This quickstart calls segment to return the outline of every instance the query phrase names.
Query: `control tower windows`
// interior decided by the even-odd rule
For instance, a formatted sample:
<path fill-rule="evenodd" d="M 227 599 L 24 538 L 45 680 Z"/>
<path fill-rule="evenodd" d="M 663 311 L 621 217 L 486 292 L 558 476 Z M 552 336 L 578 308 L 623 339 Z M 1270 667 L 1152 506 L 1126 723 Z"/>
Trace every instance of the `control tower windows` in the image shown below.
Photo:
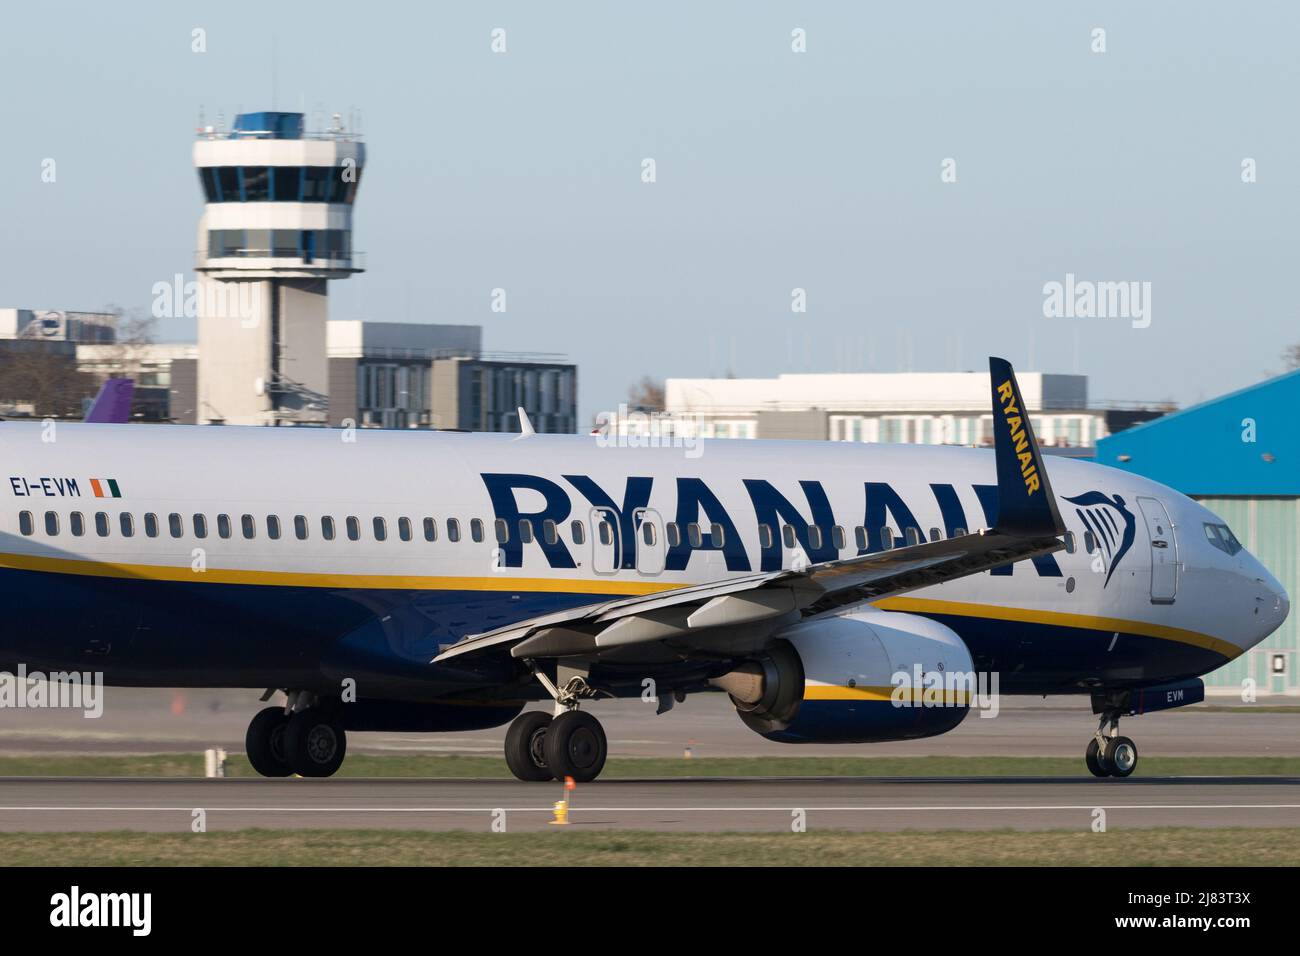
<path fill-rule="evenodd" d="M 250 202 L 260 202 L 269 201 L 270 196 L 268 167 L 263 166 L 259 167 L 246 167 L 242 168 L 243 176 L 243 201 Z"/>
<path fill-rule="evenodd" d="M 219 194 L 219 202 L 236 202 L 240 201 L 239 171 L 238 167 L 217 167 L 216 171 Z"/>
<path fill-rule="evenodd" d="M 205 197 L 205 201 L 209 203 L 215 203 L 220 201 L 220 196 L 217 181 L 217 173 L 215 167 L 200 167 L 198 170 Z"/>
<path fill-rule="evenodd" d="M 351 259 L 351 236 L 349 230 L 209 230 L 208 258 L 260 258 L 269 257 L 302 259 L 307 264 L 317 259 L 346 260 Z"/>
<path fill-rule="evenodd" d="M 274 166 L 224 167 L 200 167 L 199 174 L 205 200 L 210 203 L 253 202 L 297 202 L 350 204 L 354 202 L 362 169 L 356 167 L 336 166 L 307 167 L 287 166 Z"/>
<path fill-rule="evenodd" d="M 330 188 L 336 171 L 331 167 L 307 167 L 305 171 L 304 187 L 302 201 L 307 202 L 325 202 L 329 201 Z"/>
<path fill-rule="evenodd" d="M 300 230 L 273 230 L 271 234 L 271 256 L 278 258 L 297 258 L 301 256 L 300 243 Z"/>

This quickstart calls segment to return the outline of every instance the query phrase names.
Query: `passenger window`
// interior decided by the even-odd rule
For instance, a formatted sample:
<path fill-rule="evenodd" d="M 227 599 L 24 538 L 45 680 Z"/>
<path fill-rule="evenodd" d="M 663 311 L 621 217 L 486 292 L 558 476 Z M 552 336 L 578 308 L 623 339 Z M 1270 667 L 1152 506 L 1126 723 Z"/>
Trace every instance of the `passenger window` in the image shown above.
<path fill-rule="evenodd" d="M 905 534 L 905 539 L 908 546 L 913 546 L 921 543 L 921 533 L 919 528 L 913 527 L 907 527 Z"/>
<path fill-rule="evenodd" d="M 426 516 L 423 520 L 423 532 L 425 540 L 429 542 L 434 542 L 437 538 L 437 525 L 434 519 Z"/>
<path fill-rule="evenodd" d="M 796 546 L 796 536 L 794 527 L 788 523 L 783 526 L 783 539 L 785 547 L 792 548 Z"/>
<path fill-rule="evenodd" d="M 1064 536 L 1065 551 L 1069 554 L 1074 554 L 1076 550 L 1076 542 L 1074 533 L 1071 531 L 1067 531 Z"/>
<path fill-rule="evenodd" d="M 34 522 L 32 512 L 28 511 L 21 511 L 19 514 L 19 525 L 21 533 L 26 536 L 31 536 L 34 532 Z"/>
<path fill-rule="evenodd" d="M 497 543 L 507 543 L 509 535 L 508 525 L 505 519 L 496 519 L 494 523 L 494 533 Z M 575 526 L 579 524 L 575 521 Z"/>
<path fill-rule="evenodd" d="M 894 536 L 892 528 L 888 526 L 883 526 L 880 531 L 880 541 L 881 549 L 886 551 L 892 549 L 894 541 Z"/>
<path fill-rule="evenodd" d="M 723 527 L 719 524 L 715 523 L 710 525 L 710 532 L 711 546 L 715 548 L 722 547 L 725 543 L 725 537 Z"/>
<path fill-rule="evenodd" d="M 555 520 L 547 519 L 543 523 L 543 534 L 546 544 L 551 545 L 558 543 L 558 531 Z"/>
<path fill-rule="evenodd" d="M 648 546 L 653 546 L 656 542 L 656 536 L 654 522 L 645 521 L 642 525 L 642 535 L 644 544 Z"/>
<path fill-rule="evenodd" d="M 836 551 L 843 551 L 846 547 L 846 536 L 845 529 L 841 526 L 834 526 L 832 530 L 832 545 Z"/>
<path fill-rule="evenodd" d="M 964 537 L 967 533 L 967 529 L 959 527 L 954 529 L 953 537 Z"/>
<path fill-rule="evenodd" d="M 858 525 L 855 529 L 855 543 L 859 551 L 866 551 L 868 548 L 867 533 L 865 527 Z"/>
<path fill-rule="evenodd" d="M 585 543 L 585 527 L 580 520 L 575 520 L 571 522 L 571 532 L 573 540 L 576 545 L 581 545 Z"/>
<path fill-rule="evenodd" d="M 687 530 L 688 540 L 692 548 L 699 548 L 702 543 L 702 538 L 700 528 L 698 523 L 692 522 L 687 525 Z"/>
<path fill-rule="evenodd" d="M 471 519 L 470 526 L 472 540 L 477 543 L 484 542 L 485 535 L 484 522 L 480 518 Z"/>
<path fill-rule="evenodd" d="M 159 529 L 157 517 L 155 513 L 148 512 L 144 516 L 144 525 L 146 537 L 154 538 L 158 537 Z"/>
<path fill-rule="evenodd" d="M 1089 530 L 1085 532 L 1084 541 L 1085 552 L 1090 554 L 1094 553 L 1096 547 L 1095 538 L 1093 531 Z"/>
<path fill-rule="evenodd" d="M 930 542 L 937 542 L 943 539 L 940 530 L 936 527 L 932 527 L 930 530 Z"/>
<path fill-rule="evenodd" d="M 59 532 L 59 523 L 57 514 L 52 511 L 47 511 L 44 518 L 45 532 L 47 535 L 56 536 Z"/>
<path fill-rule="evenodd" d="M 229 515 L 223 513 L 217 515 L 217 529 L 219 537 L 223 539 L 230 539 L 232 532 L 232 527 Z"/>
<path fill-rule="evenodd" d="M 206 538 L 207 534 L 207 524 L 205 515 L 201 514 L 194 514 L 192 517 L 193 532 L 195 537 L 201 539 Z M 97 514 L 96 521 L 98 527 L 98 516 Z"/>
<path fill-rule="evenodd" d="M 183 528 L 181 516 L 177 513 L 170 513 L 168 517 L 169 532 L 172 538 L 180 538 L 183 534 Z"/>
<path fill-rule="evenodd" d="M 354 542 L 359 540 L 360 536 L 360 529 L 359 520 L 354 516 L 348 516 L 345 521 L 346 533 L 349 540 Z"/>
<path fill-rule="evenodd" d="M 330 541 L 335 539 L 335 524 L 334 519 L 330 516 L 323 516 L 321 519 L 321 533 L 324 540 Z"/>
<path fill-rule="evenodd" d="M 253 539 L 256 533 L 255 520 L 251 514 L 243 514 L 241 517 L 241 528 L 242 534 L 245 539 Z"/>
<path fill-rule="evenodd" d="M 612 526 L 607 521 L 601 520 L 598 525 L 599 540 L 602 545 L 611 545 L 613 540 Z"/>
<path fill-rule="evenodd" d="M 460 541 L 460 528 L 458 519 L 447 519 L 447 536 L 449 541 L 454 543 Z"/>
<path fill-rule="evenodd" d="M 70 531 L 75 536 L 83 536 L 85 531 L 83 514 L 81 512 L 75 511 L 70 514 Z"/>
<path fill-rule="evenodd" d="M 374 517 L 372 522 L 375 541 L 382 541 L 386 540 L 387 534 L 385 518 L 380 517 Z"/>
<path fill-rule="evenodd" d="M 519 523 L 520 538 L 523 543 L 531 543 L 534 539 L 534 531 L 532 523 L 530 519 L 521 519 Z"/>
<path fill-rule="evenodd" d="M 820 549 L 822 545 L 822 531 L 819 525 L 809 525 L 807 530 L 810 548 L 814 550 Z"/>
<path fill-rule="evenodd" d="M 306 540 L 308 537 L 308 522 L 304 515 L 296 515 L 294 518 L 295 535 L 298 540 Z"/>
<path fill-rule="evenodd" d="M 124 537 L 132 537 L 134 532 L 133 517 L 130 513 L 123 513 L 119 514 L 119 521 L 121 533 Z"/>
<path fill-rule="evenodd" d="M 400 540 L 407 542 L 411 541 L 413 537 L 411 522 L 409 518 L 405 517 L 401 517 L 398 522 L 399 536 Z"/>
<path fill-rule="evenodd" d="M 773 545 L 773 537 L 771 527 L 764 523 L 759 525 L 759 538 L 760 548 L 765 550 L 770 549 Z"/>
<path fill-rule="evenodd" d="M 274 515 L 266 515 L 266 527 L 268 539 L 277 540 L 281 537 L 281 529 L 279 516 Z"/>
<path fill-rule="evenodd" d="M 109 534 L 109 522 L 108 515 L 102 511 L 95 514 L 95 524 L 96 532 L 99 537 L 107 537 Z"/>
<path fill-rule="evenodd" d="M 681 542 L 681 535 L 679 527 L 675 522 L 669 522 L 666 526 L 666 539 L 669 546 L 675 548 L 680 546 Z"/>

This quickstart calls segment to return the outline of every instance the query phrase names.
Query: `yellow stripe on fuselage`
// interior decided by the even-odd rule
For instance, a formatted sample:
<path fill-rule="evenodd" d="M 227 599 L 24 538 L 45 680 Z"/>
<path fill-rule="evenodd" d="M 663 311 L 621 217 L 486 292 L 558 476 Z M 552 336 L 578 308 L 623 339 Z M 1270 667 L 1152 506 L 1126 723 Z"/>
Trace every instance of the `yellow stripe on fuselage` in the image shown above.
<path fill-rule="evenodd" d="M 1062 612 L 967 603 L 908 596 L 882 598 L 874 604 L 881 609 L 929 615 L 947 615 L 1029 623 L 1131 634 L 1179 642 L 1213 651 L 1231 659 L 1243 652 L 1239 646 L 1212 636 L 1185 629 L 1147 622 Z"/>
<path fill-rule="evenodd" d="M 0 568 L 109 578 L 177 582 L 323 588 L 328 589 L 497 591 L 504 592 L 560 592 L 582 594 L 606 594 L 620 596 L 655 594 L 683 586 L 658 582 L 632 582 L 610 579 L 587 579 L 435 576 L 341 573 L 295 572 L 212 568 L 197 571 L 184 567 L 89 561 L 24 555 L 0 554 Z"/>

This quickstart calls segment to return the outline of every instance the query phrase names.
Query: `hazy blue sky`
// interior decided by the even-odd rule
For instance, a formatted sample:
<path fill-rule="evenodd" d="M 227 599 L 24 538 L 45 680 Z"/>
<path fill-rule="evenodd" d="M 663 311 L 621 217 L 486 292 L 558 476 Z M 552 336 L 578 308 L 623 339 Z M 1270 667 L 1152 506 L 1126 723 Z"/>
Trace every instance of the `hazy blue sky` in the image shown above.
<path fill-rule="evenodd" d="M 582 415 L 615 405 L 639 376 L 769 375 L 785 370 L 978 368 L 993 351 L 1025 368 L 1090 374 L 1094 399 L 1198 401 L 1280 370 L 1283 346 L 1300 340 L 1296 277 L 1300 248 L 1300 4 L 513 3 L 8 4 L 0 30 L 0 306 L 70 308 L 149 306 L 152 285 L 192 266 L 201 198 L 190 155 L 197 116 L 270 108 L 361 112 L 370 156 L 357 203 L 355 247 L 368 253 L 368 273 L 332 286 L 331 317 L 483 324 L 488 348 L 563 351 L 579 364 Z M 1044 319 L 1042 286 L 1070 272 L 1083 279 L 1151 281 L 1151 327 L 1136 330 L 1124 319 Z M 793 287 L 807 289 L 808 314 L 790 313 Z M 508 54 L 490 52 L 492 28 L 507 29 Z M 508 313 L 489 311 L 494 286 L 508 290 Z M 1242 158 L 1258 161 L 1258 183 L 1241 183 Z M 57 159 L 57 183 L 41 183 L 41 160 Z M 207 30 L 207 53 L 191 53 L 192 28 Z M 642 158 L 655 158 L 658 182 L 641 183 Z M 940 163 L 955 158 L 957 183 L 940 183 Z M 791 53 L 793 28 L 807 30 L 807 53 Z M 162 338 L 185 336 L 190 323 L 162 323 Z M 1092 28 L 1105 28 L 1107 52 L 1092 53 Z"/>

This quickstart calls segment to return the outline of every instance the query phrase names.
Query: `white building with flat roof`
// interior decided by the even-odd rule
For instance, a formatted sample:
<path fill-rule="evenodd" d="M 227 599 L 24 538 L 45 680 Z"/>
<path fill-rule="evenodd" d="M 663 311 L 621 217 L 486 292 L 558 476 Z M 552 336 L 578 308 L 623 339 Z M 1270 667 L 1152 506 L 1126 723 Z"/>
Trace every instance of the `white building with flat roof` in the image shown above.
<path fill-rule="evenodd" d="M 673 431 L 693 431 L 697 437 L 784 438 L 931 444 L 991 445 L 991 384 L 987 372 L 939 373 L 853 373 L 781 374 L 774 378 L 669 378 L 665 386 L 665 414 Z M 1088 447 L 1109 433 L 1106 410 L 1088 408 L 1087 376 L 1028 372 L 1017 374 L 1039 441 L 1047 446 Z"/>

